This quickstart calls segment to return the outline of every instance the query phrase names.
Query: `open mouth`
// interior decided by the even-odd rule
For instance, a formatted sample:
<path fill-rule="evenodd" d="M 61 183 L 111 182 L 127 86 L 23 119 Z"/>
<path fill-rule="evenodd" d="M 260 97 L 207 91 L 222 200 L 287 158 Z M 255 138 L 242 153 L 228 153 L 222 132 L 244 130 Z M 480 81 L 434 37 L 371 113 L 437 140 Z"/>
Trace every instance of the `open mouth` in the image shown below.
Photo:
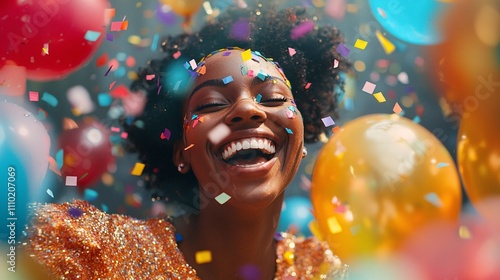
<path fill-rule="evenodd" d="M 221 150 L 221 157 L 223 161 L 231 165 L 242 166 L 250 166 L 264 163 L 272 159 L 276 153 L 276 146 L 274 142 L 266 138 L 261 138 L 253 137 L 251 138 L 246 138 L 233 141 L 223 146 Z"/>

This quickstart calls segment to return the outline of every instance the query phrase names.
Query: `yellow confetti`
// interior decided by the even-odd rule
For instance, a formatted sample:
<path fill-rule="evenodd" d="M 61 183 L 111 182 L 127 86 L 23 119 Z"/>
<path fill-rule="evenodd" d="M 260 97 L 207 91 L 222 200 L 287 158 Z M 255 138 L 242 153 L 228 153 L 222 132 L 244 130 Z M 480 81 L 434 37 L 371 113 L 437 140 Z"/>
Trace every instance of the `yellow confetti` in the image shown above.
<path fill-rule="evenodd" d="M 395 45 L 386 38 L 383 36 L 381 32 L 377 30 L 376 33 L 377 38 L 382 46 L 386 53 L 386 54 L 390 54 L 395 51 L 396 48 Z"/>
<path fill-rule="evenodd" d="M 141 42 L 141 38 L 139 36 L 135 35 L 132 35 L 128 37 L 128 42 L 133 45 L 139 45 Z"/>
<path fill-rule="evenodd" d="M 137 162 L 134 167 L 132 171 L 131 170 L 131 175 L 139 176 L 143 174 L 142 173 L 145 167 L 145 164 Z"/>
<path fill-rule="evenodd" d="M 459 235 L 461 239 L 471 239 L 472 237 L 472 235 L 468 228 L 465 226 L 460 226 L 459 229 Z"/>
<path fill-rule="evenodd" d="M 241 55 L 243 62 L 253 59 L 252 58 L 251 50 L 249 49 L 241 53 Z"/>
<path fill-rule="evenodd" d="M 373 95 L 379 103 L 380 103 L 386 102 L 386 100 L 382 92 L 376 92 L 378 93 L 374 93 Z"/>
<path fill-rule="evenodd" d="M 342 232 L 342 228 L 337 219 L 335 218 L 337 217 L 329 217 L 327 221 L 328 227 L 331 233 L 334 234 Z"/>
<path fill-rule="evenodd" d="M 319 225 L 317 221 L 315 220 L 314 220 L 309 223 L 308 227 L 312 234 L 319 240 L 324 240 L 324 238 L 319 228 Z"/>
<path fill-rule="evenodd" d="M 367 46 L 368 42 L 360 39 L 357 39 L 354 45 L 354 47 L 359 49 L 364 50 Z"/>
<path fill-rule="evenodd" d="M 293 252 L 290 251 L 286 251 L 283 255 L 283 259 L 290 265 L 292 265 L 294 263 L 294 259 L 295 257 L 293 253 Z"/>
<path fill-rule="evenodd" d="M 202 250 L 204 251 L 200 251 L 196 252 L 195 257 L 196 263 L 200 264 L 212 262 L 212 258 L 211 251 L 207 250 Z"/>

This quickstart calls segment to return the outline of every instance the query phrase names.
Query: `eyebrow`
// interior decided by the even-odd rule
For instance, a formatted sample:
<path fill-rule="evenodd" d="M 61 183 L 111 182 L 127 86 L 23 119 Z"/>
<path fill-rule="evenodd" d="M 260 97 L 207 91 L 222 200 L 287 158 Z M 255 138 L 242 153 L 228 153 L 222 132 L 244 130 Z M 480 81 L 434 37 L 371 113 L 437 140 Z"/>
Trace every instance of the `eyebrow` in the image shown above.
<path fill-rule="evenodd" d="M 201 88 L 209 86 L 219 87 L 223 87 L 229 84 L 230 83 L 226 83 L 221 79 L 212 79 L 201 83 L 193 89 L 190 95 L 190 99 L 194 94 L 194 93 L 201 89 Z M 284 85 L 288 86 L 284 80 L 278 77 L 270 75 L 266 76 L 264 80 L 263 80 L 257 76 L 254 77 L 251 83 L 252 87 L 263 83 L 269 80 L 276 80 L 281 81 Z"/>

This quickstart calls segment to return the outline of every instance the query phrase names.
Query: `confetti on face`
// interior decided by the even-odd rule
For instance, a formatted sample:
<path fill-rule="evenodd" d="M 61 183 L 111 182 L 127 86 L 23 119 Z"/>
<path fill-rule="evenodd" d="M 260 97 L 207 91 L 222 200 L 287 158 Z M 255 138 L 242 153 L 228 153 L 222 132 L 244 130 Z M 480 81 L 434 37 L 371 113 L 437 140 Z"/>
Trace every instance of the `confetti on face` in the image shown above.
<path fill-rule="evenodd" d="M 222 193 L 216 197 L 215 198 L 215 199 L 218 203 L 222 205 L 223 204 L 227 202 L 231 197 L 232 196 L 230 196 L 223 192 L 224 193 Z"/>
<path fill-rule="evenodd" d="M 212 144 L 216 145 L 219 143 L 231 133 L 231 129 L 226 125 L 223 123 L 221 123 L 214 128 L 210 131 L 209 131 L 207 136 L 209 140 Z"/>
<path fill-rule="evenodd" d="M 196 263 L 200 264 L 209 263 L 212 261 L 212 256 L 211 251 L 207 250 L 202 250 L 204 251 L 198 251 L 195 253 L 195 257 Z"/>
<path fill-rule="evenodd" d="M 289 47 L 288 50 L 290 56 L 292 56 L 296 54 L 296 50 L 292 48 Z"/>

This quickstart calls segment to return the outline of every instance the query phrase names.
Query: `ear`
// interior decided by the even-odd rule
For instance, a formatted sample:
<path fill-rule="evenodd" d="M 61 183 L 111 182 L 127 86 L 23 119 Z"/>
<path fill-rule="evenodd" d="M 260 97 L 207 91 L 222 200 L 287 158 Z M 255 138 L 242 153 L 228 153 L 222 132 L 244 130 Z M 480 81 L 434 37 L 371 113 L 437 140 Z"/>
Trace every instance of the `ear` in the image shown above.
<path fill-rule="evenodd" d="M 174 145 L 173 161 L 176 166 L 179 167 L 182 163 L 183 167 L 179 168 L 179 172 L 184 174 L 188 172 L 190 169 L 190 165 L 188 161 L 186 159 L 184 155 L 184 147 L 183 142 L 182 140 L 178 140 Z"/>

